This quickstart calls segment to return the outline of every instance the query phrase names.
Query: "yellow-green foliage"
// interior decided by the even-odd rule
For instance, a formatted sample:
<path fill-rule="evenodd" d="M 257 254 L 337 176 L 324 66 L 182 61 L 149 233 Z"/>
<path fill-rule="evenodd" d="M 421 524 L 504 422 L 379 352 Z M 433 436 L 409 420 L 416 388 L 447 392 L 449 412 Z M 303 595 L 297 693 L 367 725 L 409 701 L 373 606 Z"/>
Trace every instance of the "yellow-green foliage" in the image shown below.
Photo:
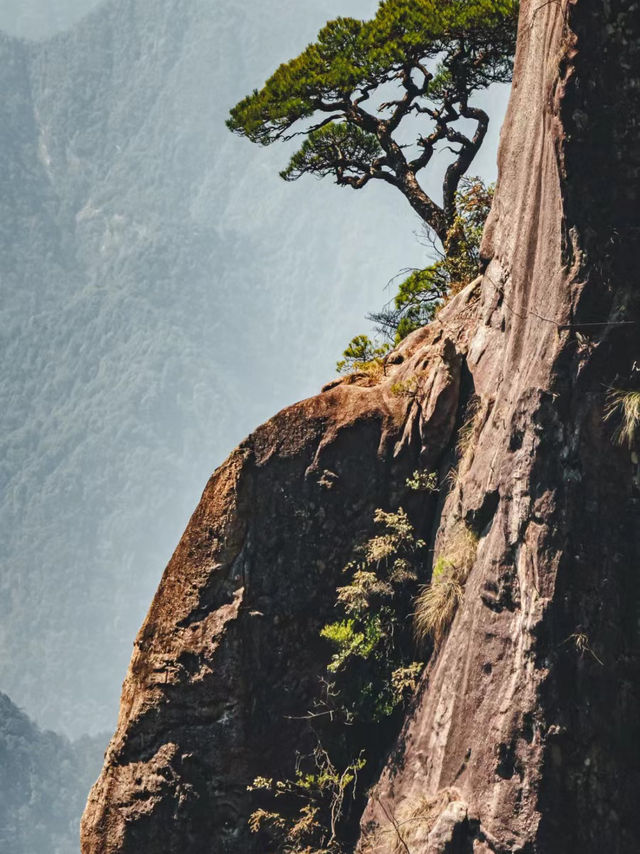
<path fill-rule="evenodd" d="M 339 650 L 333 655 L 331 663 L 326 667 L 331 672 L 337 672 L 349 658 L 355 656 L 366 659 L 374 651 L 382 636 L 382 630 L 379 619 L 374 615 L 358 629 L 354 619 L 349 619 L 327 625 L 321 631 L 321 636 L 330 641 Z M 358 590 L 356 597 L 364 596 L 361 578 L 357 584 Z M 355 597 L 344 597 L 352 607 Z"/>
<path fill-rule="evenodd" d="M 341 771 L 334 765 L 325 749 L 318 745 L 310 756 L 297 758 L 294 779 L 280 781 L 258 776 L 247 789 L 252 792 L 264 792 L 275 798 L 282 798 L 289 806 L 280 811 L 260 808 L 253 812 L 248 821 L 252 833 L 261 833 L 272 842 L 272 849 L 282 854 L 340 854 L 344 850 L 337 837 L 345 797 L 352 795 L 357 783 L 358 774 L 367 764 L 361 755 Z M 304 770 L 301 766 L 305 763 L 310 770 Z"/>
<path fill-rule="evenodd" d="M 434 564 L 431 582 L 423 587 L 415 602 L 414 619 L 414 630 L 417 641 L 422 642 L 431 637 L 437 645 L 442 641 L 454 617 L 463 596 L 465 584 L 474 562 L 477 549 L 477 537 L 461 522 L 453 531 L 446 544 L 447 548 Z"/>
<path fill-rule="evenodd" d="M 418 389 L 418 379 L 415 375 L 392 384 L 390 390 L 394 396 L 403 397 L 413 399 L 416 397 Z"/>
<path fill-rule="evenodd" d="M 323 627 L 321 635 L 330 642 L 334 650 L 328 670 L 336 679 L 335 683 L 348 719 L 379 720 L 388 717 L 413 689 L 417 675 L 422 669 L 422 663 L 412 661 L 406 622 L 417 587 L 417 560 L 425 545 L 415 534 L 406 512 L 401 508 L 394 512 L 375 510 L 374 519 L 378 531 L 356 550 L 356 557 L 344 569 L 350 582 L 338 588 L 336 606 L 346 616 Z"/>
<path fill-rule="evenodd" d="M 367 335 L 358 335 L 353 338 L 343 353 L 343 358 L 335 365 L 339 374 L 356 373 L 363 373 L 374 379 L 380 379 L 384 372 L 384 357 L 390 350 L 390 344 L 375 344 Z"/>
<path fill-rule="evenodd" d="M 609 393 L 605 413 L 605 420 L 618 419 L 618 425 L 613 436 L 619 445 L 626 444 L 630 446 L 640 437 L 640 391 L 615 389 Z"/>
<path fill-rule="evenodd" d="M 406 486 L 413 491 L 438 492 L 438 476 L 436 472 L 419 469 L 414 471 L 412 475 L 406 481 Z"/>
<path fill-rule="evenodd" d="M 424 541 L 416 538 L 414 529 L 405 511 L 401 507 L 395 512 L 387 512 L 381 509 L 376 509 L 373 521 L 384 529 L 384 533 L 373 537 L 365 544 L 363 550 L 366 565 L 378 565 L 383 561 L 391 559 L 391 564 L 387 566 L 391 578 L 395 578 L 400 571 L 406 569 L 407 556 L 412 555 L 421 550 L 425 545 Z"/>
<path fill-rule="evenodd" d="M 409 694 L 413 694 L 417 688 L 420 677 L 425 665 L 421 662 L 413 662 L 405 666 L 401 666 L 395 669 L 390 676 L 395 697 L 399 699 L 406 697 Z"/>

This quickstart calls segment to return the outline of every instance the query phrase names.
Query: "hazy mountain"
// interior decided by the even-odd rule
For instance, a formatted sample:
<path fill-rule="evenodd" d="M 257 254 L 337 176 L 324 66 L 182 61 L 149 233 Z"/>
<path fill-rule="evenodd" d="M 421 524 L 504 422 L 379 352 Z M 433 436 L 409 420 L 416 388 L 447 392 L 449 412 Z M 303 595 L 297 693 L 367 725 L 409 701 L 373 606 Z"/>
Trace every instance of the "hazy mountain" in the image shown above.
<path fill-rule="evenodd" d="M 6 695 L 0 693 L 0 834 L 0 851 L 4 854 L 76 854 L 79 848 L 79 820 L 89 787 L 98 773 L 102 761 L 105 738 L 84 736 L 74 743 L 52 732 L 42 732 L 11 701 Z"/>
<path fill-rule="evenodd" d="M 12 35 L 32 39 L 40 39 L 51 36 L 55 32 L 68 28 L 99 4 L 100 0 L 2 0 L 0 7 L 0 29 Z"/>
<path fill-rule="evenodd" d="M 311 181 L 286 186 L 276 175 L 286 152 L 257 148 L 230 135 L 223 125 L 228 108 L 279 62 L 297 53 L 327 18 L 338 13 L 368 15 L 376 4 L 362 0 L 277 0 L 239 5 L 229 0 L 111 0 L 67 32 L 36 44 L 0 36 L 0 257 L 3 369 L 0 391 L 0 559 L 0 685 L 41 724 L 75 734 L 111 727 L 132 642 L 163 568 L 211 471 L 248 431 L 282 405 L 313 392 L 332 375 L 333 363 L 348 339 L 363 328 L 362 316 L 384 300 L 383 284 L 401 268 L 425 260 L 413 233 L 418 225 L 405 202 L 386 188 L 358 194 Z"/>

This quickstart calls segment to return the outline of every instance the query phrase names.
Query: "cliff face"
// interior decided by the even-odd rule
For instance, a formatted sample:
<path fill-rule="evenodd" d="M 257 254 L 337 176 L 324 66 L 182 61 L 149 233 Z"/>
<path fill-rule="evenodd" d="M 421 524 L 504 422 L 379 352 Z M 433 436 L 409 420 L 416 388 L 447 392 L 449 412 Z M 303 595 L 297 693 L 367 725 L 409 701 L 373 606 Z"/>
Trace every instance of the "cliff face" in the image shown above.
<path fill-rule="evenodd" d="M 444 646 L 429 664 L 420 698 L 400 737 L 400 752 L 387 767 L 363 818 L 389 831 L 389 816 L 412 816 L 421 797 L 454 800 L 429 843 L 430 822 L 411 822 L 404 833 L 411 852 L 436 852 L 442 836 L 460 840 L 447 850 L 471 851 L 460 841 L 466 832 L 477 840 L 474 851 L 572 852 L 627 851 L 637 847 L 638 733 L 638 560 L 639 554 L 638 457 L 627 448 L 615 447 L 602 411 L 608 388 L 637 386 L 637 359 L 640 353 L 637 277 L 630 260 L 638 250 L 638 159 L 632 131 L 638 122 L 637 71 L 638 18 L 631 20 L 631 4 L 580 2 L 570 5 L 530 3 L 523 4 L 513 92 L 500 150 L 501 181 L 482 249 L 489 261 L 466 360 L 481 406 L 472 454 L 443 510 L 439 537 L 456 518 L 480 515 L 485 526 L 463 605 Z M 622 92 L 626 107 L 620 112 L 614 104 Z"/>
<path fill-rule="evenodd" d="M 564 3 L 523 2 L 513 93 L 501 143 L 499 184 L 484 243 L 485 275 L 450 303 L 431 327 L 413 334 L 388 360 L 382 379 L 345 381 L 280 414 L 250 437 L 213 476 L 169 566 L 140 633 L 123 691 L 120 720 L 83 820 L 83 852 L 258 852 L 245 824 L 252 805 L 246 787 L 256 774 L 278 776 L 296 746 L 304 747 L 303 725 L 292 719 L 309 704 L 321 660 L 317 634 L 333 605 L 339 571 L 371 523 L 372 509 L 406 503 L 405 477 L 417 467 L 445 472 L 466 400 L 474 394 L 476 414 L 448 494 L 411 508 L 438 555 L 462 521 L 478 535 L 478 552 L 451 630 L 431 656 L 412 707 L 364 812 L 358 852 L 626 852 L 637 848 L 639 655 L 640 551 L 638 445 L 618 446 L 604 417 L 608 388 L 638 388 L 638 285 L 633 263 L 639 248 L 637 127 L 640 119 L 637 3 L 592 0 Z M 398 383 L 414 382 L 416 395 L 397 395 Z"/>

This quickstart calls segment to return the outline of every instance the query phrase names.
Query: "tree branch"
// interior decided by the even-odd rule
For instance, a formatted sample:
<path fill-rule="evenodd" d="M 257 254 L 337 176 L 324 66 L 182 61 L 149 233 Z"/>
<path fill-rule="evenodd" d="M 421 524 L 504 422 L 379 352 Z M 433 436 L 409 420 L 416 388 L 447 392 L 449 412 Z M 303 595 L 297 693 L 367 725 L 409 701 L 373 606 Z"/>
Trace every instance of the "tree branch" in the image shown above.
<path fill-rule="evenodd" d="M 462 99 L 460 106 L 460 115 L 464 118 L 475 120 L 477 124 L 475 133 L 471 141 L 462 133 L 452 128 L 448 128 L 447 137 L 448 141 L 457 142 L 462 146 L 455 161 L 447 168 L 443 184 L 444 214 L 449 228 L 455 219 L 455 196 L 461 179 L 472 163 L 485 138 L 489 123 L 489 117 L 483 109 L 471 107 L 466 103 L 466 99 Z"/>
<path fill-rule="evenodd" d="M 444 245 L 450 227 L 455 217 L 455 196 L 460 180 L 469 167 L 481 145 L 487 130 L 488 117 L 484 111 L 468 106 L 463 81 L 459 81 L 454 91 L 446 93 L 438 110 L 423 106 L 417 102 L 428 90 L 433 75 L 418 61 L 413 59 L 393 74 L 399 79 L 404 92 L 401 98 L 381 104 L 380 110 L 394 108 L 391 117 L 383 120 L 362 106 L 379 84 L 370 83 L 360 89 L 358 95 L 330 101 L 319 99 L 313 104 L 320 110 L 331 114 L 304 132 L 318 130 L 330 123 L 341 119 L 376 137 L 385 156 L 373 162 L 350 160 L 339 150 L 335 161 L 330 167 L 339 185 L 360 189 L 372 179 L 382 180 L 401 190 L 413 208 L 430 226 Z M 443 182 L 443 208 L 436 204 L 420 186 L 415 175 L 430 163 L 435 153 L 437 144 L 444 140 L 457 144 L 460 151 L 452 151 L 456 160 L 447 168 Z M 409 163 L 399 143 L 394 140 L 393 133 L 410 111 L 428 115 L 437 125 L 431 133 L 418 139 L 417 144 L 423 151 Z M 472 140 L 451 125 L 462 117 L 476 120 L 477 126 Z M 415 84 L 411 73 L 417 69 L 424 77 L 421 85 Z"/>
<path fill-rule="evenodd" d="M 401 74 L 401 82 L 405 92 L 404 96 L 399 100 L 389 103 L 397 106 L 388 122 L 389 133 L 393 133 L 399 125 L 402 120 L 411 110 L 415 100 L 426 92 L 430 78 L 424 82 L 422 87 L 418 87 L 414 82 L 411 76 L 411 71 L 416 65 L 406 65 Z M 425 74 L 426 69 L 419 69 Z"/>
<path fill-rule="evenodd" d="M 341 169 L 337 168 L 336 171 L 336 183 L 342 186 L 349 186 L 355 189 L 359 189 L 366 185 L 373 176 L 369 173 L 366 173 L 358 177 L 350 175 L 345 175 Z"/>
<path fill-rule="evenodd" d="M 335 114 L 327 117 L 320 122 L 307 128 L 307 129 L 298 133 L 294 134 L 294 136 L 303 135 L 307 135 L 312 132 L 319 130 L 325 126 L 339 119 L 343 118 L 343 114 Z"/>
<path fill-rule="evenodd" d="M 421 137 L 418 141 L 418 145 L 423 148 L 422 154 L 409 163 L 409 167 L 415 174 L 428 165 L 435 152 L 435 147 L 438 142 L 445 138 L 446 134 L 446 125 L 439 123 L 436 128 L 428 137 Z"/>

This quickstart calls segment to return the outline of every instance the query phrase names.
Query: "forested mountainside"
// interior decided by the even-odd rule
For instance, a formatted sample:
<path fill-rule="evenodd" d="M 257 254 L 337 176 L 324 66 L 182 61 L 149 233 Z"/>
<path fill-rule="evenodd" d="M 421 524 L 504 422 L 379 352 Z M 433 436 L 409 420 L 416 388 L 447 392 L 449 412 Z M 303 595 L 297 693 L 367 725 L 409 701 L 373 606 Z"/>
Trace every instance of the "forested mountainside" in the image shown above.
<path fill-rule="evenodd" d="M 0 6 L 0 30 L 17 37 L 32 39 L 43 39 L 70 27 L 95 7 L 101 0 L 4 0 Z"/>
<path fill-rule="evenodd" d="M 415 220 L 383 191 L 362 197 L 320 184 L 287 186 L 276 175 L 285 153 L 260 151 L 232 137 L 223 125 L 229 106 L 271 67 L 313 36 L 328 15 L 343 12 L 369 14 L 369 2 L 300 3 L 289 0 L 244 4 L 221 0 L 113 0 L 103 4 L 71 31 L 35 45 L 0 35 L 0 251 L 3 369 L 0 390 L 1 481 L 0 685 L 41 724 L 75 734 L 111 727 L 133 637 L 176 540 L 197 500 L 207 473 L 254 426 L 275 408 L 317 390 L 332 370 L 332 363 L 369 309 L 384 299 L 384 282 L 401 268 L 424 259 L 424 250 L 414 239 Z"/>
<path fill-rule="evenodd" d="M 72 742 L 53 732 L 42 731 L 5 695 L 0 693 L 0 850 L 4 854 L 78 854 L 78 821 L 86 795 L 86 791 L 98 772 L 104 749 L 104 736 L 84 737 Z"/>
<path fill-rule="evenodd" d="M 483 273 L 456 294 L 429 325 L 414 331 L 383 359 L 326 385 L 320 394 L 283 410 L 247 437 L 212 476 L 169 564 L 138 635 L 123 689 L 119 722 L 82 820 L 82 854 L 598 854 L 635 852 L 640 836 L 640 626 L 640 295 L 636 261 L 640 250 L 640 20 L 637 0 L 522 0 L 511 98 L 500 144 L 498 185 L 482 242 Z M 432 4 L 424 3 L 423 32 L 433 32 Z M 371 43 L 364 40 L 355 42 L 360 59 Z M 420 593 L 406 596 L 407 586 L 421 584 Z"/>

